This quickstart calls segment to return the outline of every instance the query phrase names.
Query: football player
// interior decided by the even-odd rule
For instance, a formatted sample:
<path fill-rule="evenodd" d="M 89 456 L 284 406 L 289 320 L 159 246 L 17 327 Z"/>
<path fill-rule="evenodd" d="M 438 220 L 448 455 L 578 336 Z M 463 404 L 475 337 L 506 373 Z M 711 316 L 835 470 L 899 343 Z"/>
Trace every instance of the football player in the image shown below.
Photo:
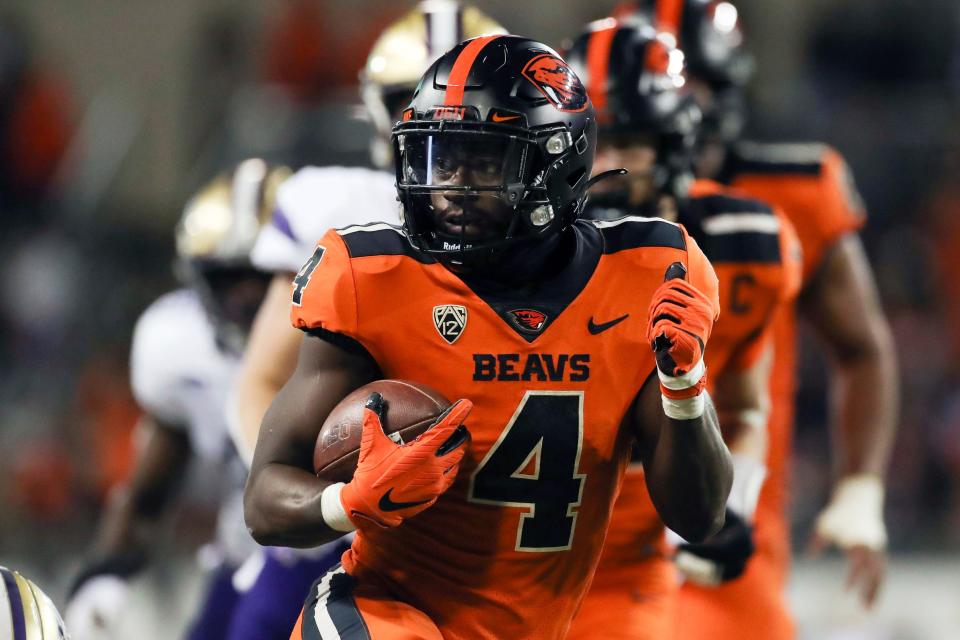
<path fill-rule="evenodd" d="M 796 309 L 813 330 L 825 350 L 829 367 L 836 478 L 831 500 L 816 521 L 813 546 L 837 545 L 847 554 L 850 570 L 849 581 L 868 606 L 874 602 L 883 579 L 886 559 L 886 531 L 883 519 L 884 477 L 895 433 L 899 399 L 896 359 L 890 330 L 880 306 L 872 273 L 856 231 L 864 224 L 865 212 L 845 162 L 836 150 L 821 144 L 763 144 L 739 140 L 745 120 L 743 91 L 753 66 L 740 30 L 737 11 L 733 3 L 704 0 L 661 0 L 652 5 L 662 25 L 676 35 L 688 59 L 691 88 L 707 116 L 697 172 L 781 207 L 794 225 L 803 251 L 803 284 Z M 757 553 L 742 579 L 711 590 L 685 584 L 677 614 L 685 623 L 681 637 L 703 638 L 708 628 L 716 638 L 740 638 L 747 627 L 763 639 L 793 638 L 794 628 L 781 596 L 771 603 L 769 594 L 783 592 L 789 562 L 788 479 L 793 417 L 796 362 L 796 312 L 782 313 L 776 321 L 769 432 L 768 476 L 758 505 L 756 535 Z"/>
<path fill-rule="evenodd" d="M 237 444 L 247 460 L 251 459 L 262 418 L 271 401 L 294 370 L 302 333 L 289 325 L 290 282 L 314 250 L 316 242 L 328 229 L 371 222 L 400 223 L 400 213 L 392 164 L 391 129 L 410 100 L 423 72 L 436 58 L 466 38 L 507 33 L 504 28 L 477 9 L 451 0 L 426 0 L 388 27 L 375 42 L 360 77 L 363 102 L 376 132 L 371 139 L 371 157 L 379 170 L 351 167 L 307 167 L 295 173 L 278 191 L 277 210 L 269 225 L 263 228 L 252 253 L 252 262 L 261 269 L 276 274 L 251 331 L 236 392 Z"/>
<path fill-rule="evenodd" d="M 392 163 L 391 129 L 410 99 L 420 77 L 432 61 L 467 37 L 506 32 L 502 27 L 477 9 L 448 0 L 429 0 L 416 6 L 384 31 L 372 48 L 361 76 L 361 96 L 377 133 L 371 140 L 372 158 L 380 170 L 344 167 L 307 167 L 294 174 L 278 190 L 277 209 L 270 224 L 263 228 L 251 256 L 256 267 L 275 274 L 252 330 L 234 395 L 236 440 L 249 462 L 265 410 L 295 368 L 302 332 L 292 327 L 289 320 L 291 281 L 315 249 L 316 242 L 329 228 L 376 221 L 398 224 L 400 219 L 394 173 L 382 170 Z M 264 629 L 289 631 L 301 608 L 303 596 L 317 577 L 329 568 L 325 551 L 318 557 L 311 551 L 293 553 L 290 549 L 268 549 L 256 580 L 234 617 L 235 640 L 247 637 L 259 639 L 267 636 Z"/>
<path fill-rule="evenodd" d="M 50 598 L 34 583 L 19 573 L 0 566 L 0 638 L 12 640 L 70 640 L 71 636 L 67 632 L 59 613 Z"/>
<path fill-rule="evenodd" d="M 701 246 L 720 278 L 721 313 L 704 356 L 721 428 L 733 456 L 734 476 L 724 529 L 701 545 L 681 544 L 676 560 L 699 581 L 713 584 L 738 578 L 753 548 L 751 533 L 753 517 L 765 473 L 768 384 L 773 317 L 790 301 L 799 288 L 800 266 L 796 236 L 782 212 L 712 182 L 692 179 L 696 136 L 700 125 L 700 113 L 692 97 L 684 91 L 683 54 L 672 46 L 670 35 L 657 32 L 650 22 L 639 17 L 622 23 L 609 19 L 595 23 L 573 43 L 566 58 L 584 81 L 598 114 L 599 136 L 596 165 L 598 172 L 623 167 L 629 172 L 600 183 L 592 194 L 585 214 L 593 219 L 614 220 L 630 215 L 660 215 L 682 224 Z M 636 640 L 672 637 L 675 580 L 664 542 L 664 531 L 647 494 L 642 468 L 631 468 L 621 489 L 599 568 L 569 637 Z"/>
<path fill-rule="evenodd" d="M 260 227 L 272 211 L 276 187 L 290 173 L 284 168 L 272 169 L 259 159 L 244 161 L 230 176 L 220 176 L 191 199 L 176 230 L 177 271 L 185 287 L 159 297 L 140 317 L 134 331 L 131 359 L 131 379 L 135 397 L 146 415 L 139 427 L 140 448 L 135 468 L 127 484 L 115 491 L 101 520 L 100 532 L 91 558 L 74 583 L 66 616 L 76 639 L 99 638 L 122 617 L 130 589 L 129 579 L 146 566 L 159 518 L 168 512 L 190 459 L 194 456 L 208 465 L 223 465 L 223 475 L 232 476 L 218 526 L 217 549 L 223 556 L 222 565 L 211 573 L 205 603 L 188 637 L 208 639 L 224 637 L 237 594 L 232 584 L 232 574 L 256 547 L 243 527 L 241 491 L 245 471 L 233 453 L 225 418 L 225 399 L 239 365 L 245 335 L 265 292 L 270 277 L 250 266 L 249 254 Z"/>
<path fill-rule="evenodd" d="M 617 487 L 635 441 L 645 464 L 652 499 L 664 521 L 684 536 L 700 541 L 721 527 L 731 480 L 730 462 L 707 395 L 702 358 L 718 309 L 716 276 L 694 240 L 677 224 L 642 218 L 596 223 L 577 220 L 589 185 L 596 139 L 594 112 L 582 84 L 560 57 L 546 45 L 517 36 L 486 36 L 465 41 L 430 66 L 393 133 L 396 179 L 403 210 L 403 228 L 377 223 L 328 231 L 294 281 L 292 321 L 305 332 L 296 369 L 264 417 L 245 496 L 247 524 L 261 543 L 309 547 L 356 529 L 356 538 L 339 568 L 323 576 L 312 589 L 292 638 L 505 638 L 545 640 L 564 637 L 596 564 Z M 324 417 L 349 392 L 378 377 L 424 381 L 457 401 L 421 438 L 399 446 L 382 434 L 383 400 L 374 393 L 365 407 L 360 461 L 351 482 L 331 484 L 313 474 L 312 453 Z"/>

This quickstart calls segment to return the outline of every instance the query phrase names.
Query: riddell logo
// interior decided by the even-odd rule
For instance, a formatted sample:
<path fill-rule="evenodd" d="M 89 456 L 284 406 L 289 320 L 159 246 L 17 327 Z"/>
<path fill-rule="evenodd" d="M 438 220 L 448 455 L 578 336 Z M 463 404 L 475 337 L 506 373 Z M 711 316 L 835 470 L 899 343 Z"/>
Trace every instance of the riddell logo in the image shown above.
<path fill-rule="evenodd" d="M 559 111 L 576 112 L 585 110 L 587 105 L 587 93 L 582 83 L 562 59 L 553 54 L 543 54 L 532 59 L 523 70 L 523 74 Z"/>
<path fill-rule="evenodd" d="M 537 310 L 529 309 L 518 309 L 509 311 L 510 316 L 517 327 L 526 332 L 535 333 L 539 333 L 545 326 L 547 319 L 547 315 Z"/>

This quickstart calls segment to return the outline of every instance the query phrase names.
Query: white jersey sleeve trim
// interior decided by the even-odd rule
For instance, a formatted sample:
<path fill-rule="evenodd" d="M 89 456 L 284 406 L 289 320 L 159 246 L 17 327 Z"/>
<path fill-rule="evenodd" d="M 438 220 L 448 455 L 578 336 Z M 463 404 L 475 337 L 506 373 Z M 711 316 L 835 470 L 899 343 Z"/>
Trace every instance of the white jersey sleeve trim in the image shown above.
<path fill-rule="evenodd" d="M 722 213 L 702 220 L 702 228 L 705 233 L 711 235 L 722 235 L 738 233 L 750 233 L 779 234 L 781 227 L 780 218 L 764 213 Z"/>

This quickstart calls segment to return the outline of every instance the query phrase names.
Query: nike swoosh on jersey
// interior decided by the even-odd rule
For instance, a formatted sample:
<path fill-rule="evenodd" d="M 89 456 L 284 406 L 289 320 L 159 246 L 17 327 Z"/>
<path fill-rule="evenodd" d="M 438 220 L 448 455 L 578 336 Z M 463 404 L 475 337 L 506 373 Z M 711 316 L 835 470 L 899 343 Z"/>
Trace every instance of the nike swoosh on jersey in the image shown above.
<path fill-rule="evenodd" d="M 495 113 L 491 115 L 492 122 L 502 122 L 517 119 L 521 116 L 517 115 L 502 115 Z"/>
<path fill-rule="evenodd" d="M 607 322 L 595 324 L 592 317 L 588 320 L 588 330 L 592 335 L 596 335 L 609 329 L 623 321 L 629 317 L 629 313 Z"/>
<path fill-rule="evenodd" d="M 390 512 L 425 504 L 431 500 L 414 501 L 410 502 L 395 502 L 390 498 L 393 488 L 391 488 L 381 497 L 378 506 L 382 512 Z"/>

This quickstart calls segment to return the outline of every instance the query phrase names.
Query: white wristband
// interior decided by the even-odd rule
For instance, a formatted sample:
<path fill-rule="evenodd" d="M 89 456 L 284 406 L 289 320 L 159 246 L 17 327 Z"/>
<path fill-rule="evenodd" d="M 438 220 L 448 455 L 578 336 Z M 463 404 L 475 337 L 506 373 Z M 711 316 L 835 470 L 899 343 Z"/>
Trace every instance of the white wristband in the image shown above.
<path fill-rule="evenodd" d="M 661 395 L 663 410 L 666 416 L 672 419 L 679 420 L 690 420 L 698 418 L 702 416 L 704 412 L 706 391 L 698 395 L 688 399 L 674 400 Z"/>
<path fill-rule="evenodd" d="M 732 453 L 733 469 L 733 483 L 727 502 L 728 507 L 746 520 L 752 521 L 767 472 L 765 465 L 753 458 L 744 454 Z"/>
<path fill-rule="evenodd" d="M 321 514 L 326 524 L 332 529 L 336 531 L 346 533 L 354 531 L 355 527 L 349 518 L 343 506 L 341 499 L 341 493 L 344 483 L 340 482 L 331 485 L 325 488 L 321 495 Z"/>
<path fill-rule="evenodd" d="M 676 391 L 690 388 L 699 382 L 706 372 L 706 367 L 702 357 L 697 363 L 688 373 L 678 376 L 670 376 L 661 371 L 657 368 L 658 375 L 660 382 L 665 388 Z"/>
<path fill-rule="evenodd" d="M 878 551 L 886 547 L 887 536 L 883 518 L 884 486 L 882 479 L 878 476 L 870 474 L 858 474 L 843 478 L 836 487 L 830 504 L 819 516 L 816 522 L 816 531 L 822 537 L 845 549 L 855 546 L 864 546 Z"/>

